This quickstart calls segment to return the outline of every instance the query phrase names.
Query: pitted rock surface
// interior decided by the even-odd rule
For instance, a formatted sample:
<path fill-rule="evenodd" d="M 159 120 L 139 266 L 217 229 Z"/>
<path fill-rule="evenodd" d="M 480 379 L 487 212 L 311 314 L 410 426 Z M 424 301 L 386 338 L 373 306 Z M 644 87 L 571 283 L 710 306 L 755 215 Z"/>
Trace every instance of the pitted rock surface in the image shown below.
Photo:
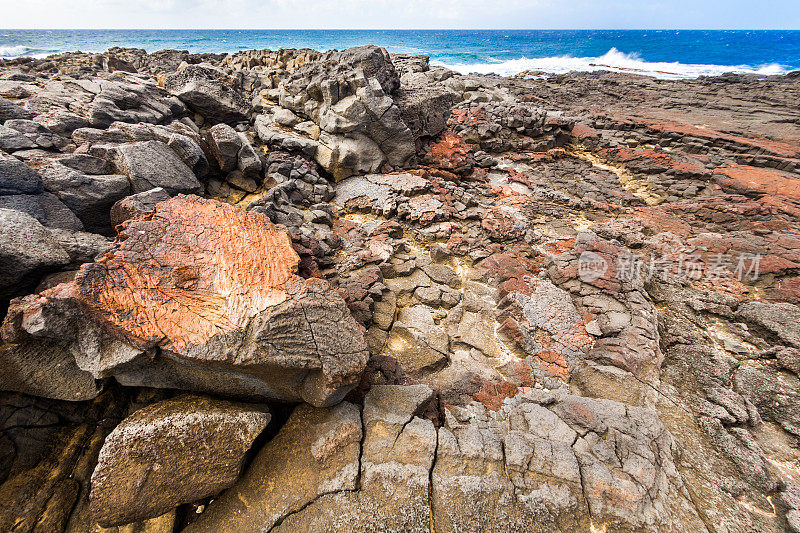
<path fill-rule="evenodd" d="M 184 395 L 143 408 L 121 422 L 106 438 L 91 480 L 90 509 L 97 522 L 104 527 L 122 525 L 162 515 L 179 505 L 217 494 L 234 483 L 240 473 L 246 454 L 253 442 L 270 421 L 270 413 L 255 406 L 208 399 L 197 396 Z"/>

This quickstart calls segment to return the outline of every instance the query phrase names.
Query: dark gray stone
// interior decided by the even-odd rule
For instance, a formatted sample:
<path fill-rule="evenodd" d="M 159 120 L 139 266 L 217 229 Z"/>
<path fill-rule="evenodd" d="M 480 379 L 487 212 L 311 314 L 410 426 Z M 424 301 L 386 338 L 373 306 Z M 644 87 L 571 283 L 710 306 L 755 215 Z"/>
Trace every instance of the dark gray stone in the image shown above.
<path fill-rule="evenodd" d="M 37 195 L 12 195 L 0 196 L 0 208 L 12 209 L 29 214 L 45 226 L 49 228 L 58 228 L 77 231 L 83 230 L 84 226 L 78 217 L 55 195 L 47 192 Z"/>
<path fill-rule="evenodd" d="M 157 203 L 169 199 L 170 195 L 162 188 L 158 187 L 150 190 L 132 195 L 122 199 L 115 203 L 111 209 L 111 222 L 113 226 L 117 226 L 127 220 L 140 215 L 153 212 Z"/>
<path fill-rule="evenodd" d="M 42 180 L 39 174 L 14 157 L 8 156 L 0 152 L 0 195 L 17 194 L 37 194 L 43 192 Z"/>
<path fill-rule="evenodd" d="M 78 216 L 87 230 L 95 232 L 109 234 L 112 230 L 110 219 L 110 210 L 114 203 L 130 194 L 130 184 L 126 176 L 113 174 L 109 175 L 88 175 L 69 168 L 59 163 L 55 162 L 40 169 L 42 173 L 45 189 L 54 194 Z"/>
<path fill-rule="evenodd" d="M 66 251 L 60 246 L 47 229 L 31 216 L 20 211 L 0 208 L 0 296 L 14 293 L 20 288 L 16 284 L 23 282 L 36 275 L 69 263 L 70 259 Z"/>
<path fill-rule="evenodd" d="M 114 149 L 115 158 L 118 170 L 129 177 L 133 193 L 143 192 L 160 186 L 170 194 L 187 193 L 199 194 L 203 188 L 192 171 L 167 145 L 159 141 L 145 141 L 120 146 Z"/>
<path fill-rule="evenodd" d="M 189 65 L 177 72 L 167 76 L 164 81 L 164 87 L 172 94 L 176 96 L 190 108 L 212 123 L 234 123 L 243 121 L 248 119 L 250 112 L 248 103 L 238 91 L 223 83 L 224 73 L 211 67 L 202 65 Z"/>

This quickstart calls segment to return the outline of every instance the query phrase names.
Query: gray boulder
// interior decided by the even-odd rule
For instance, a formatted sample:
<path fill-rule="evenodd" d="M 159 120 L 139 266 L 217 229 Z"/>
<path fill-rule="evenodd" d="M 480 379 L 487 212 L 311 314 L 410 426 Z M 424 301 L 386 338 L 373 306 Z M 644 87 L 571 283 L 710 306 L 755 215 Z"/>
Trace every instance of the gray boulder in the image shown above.
<path fill-rule="evenodd" d="M 37 194 L 43 191 L 41 176 L 35 171 L 17 159 L 0 152 L 0 195 L 19 194 Z"/>
<path fill-rule="evenodd" d="M 0 208 L 12 209 L 26 213 L 33 217 L 45 227 L 79 231 L 84 229 L 83 223 L 57 196 L 51 193 L 46 192 L 41 194 L 31 195 L 10 195 L 0 196 Z"/>
<path fill-rule="evenodd" d="M 228 174 L 225 179 L 230 183 L 242 189 L 253 191 L 257 186 L 256 181 L 261 182 L 262 161 L 245 134 L 237 132 L 226 124 L 218 124 L 209 129 L 208 145 L 221 171 Z"/>
<path fill-rule="evenodd" d="M 25 109 L 0 96 L 0 124 L 11 119 L 24 119 L 31 118 L 33 114 Z"/>
<path fill-rule="evenodd" d="M 111 249 L 112 243 L 110 239 L 99 234 L 65 229 L 53 228 L 48 230 L 56 241 L 69 255 L 71 264 L 80 264 L 92 261 L 97 257 L 105 253 Z"/>
<path fill-rule="evenodd" d="M 53 108 L 48 111 L 35 116 L 32 120 L 46 127 L 51 131 L 59 135 L 67 137 L 71 135 L 73 131 L 79 128 L 88 127 L 90 123 L 88 119 L 75 113 L 59 108 Z M 17 117 L 20 118 L 31 118 L 29 117 Z"/>
<path fill-rule="evenodd" d="M 199 144 L 199 137 L 194 137 L 184 134 L 175 132 L 170 134 L 167 139 L 156 137 L 167 144 L 186 165 L 190 167 L 198 178 L 201 178 L 207 174 L 209 168 L 209 164 L 205 154 Z"/>
<path fill-rule="evenodd" d="M 55 195 L 78 216 L 87 230 L 98 233 L 111 233 L 110 210 L 114 203 L 128 195 L 131 188 L 127 176 L 117 174 L 105 175 L 89 175 L 70 168 L 58 162 L 55 162 L 40 168 L 45 189 Z"/>
<path fill-rule="evenodd" d="M 242 142 L 242 146 L 239 151 L 237 161 L 237 169 L 243 174 L 245 178 L 252 179 L 258 179 L 263 168 L 263 163 L 259 155 L 251 144 L 247 137 L 244 133 L 239 133 Z"/>
<path fill-rule="evenodd" d="M 223 72 L 210 66 L 204 65 L 189 65 L 176 72 L 165 77 L 164 84 L 165 89 L 176 96 L 193 110 L 212 123 L 234 123 L 247 120 L 249 116 L 249 106 L 245 98 L 235 89 L 223 82 L 229 81 Z"/>
<path fill-rule="evenodd" d="M 73 153 L 71 154 L 65 154 L 57 158 L 58 162 L 70 168 L 86 174 L 95 175 L 105 175 L 112 174 L 114 169 L 112 164 L 103 159 L 82 153 Z"/>
<path fill-rule="evenodd" d="M 119 146 L 112 150 L 118 171 L 128 176 L 133 193 L 143 192 L 160 186 L 170 194 L 187 193 L 199 193 L 203 188 L 192 171 L 167 145 L 159 141 L 144 141 Z"/>
<path fill-rule="evenodd" d="M 125 197 L 114 204 L 111 209 L 111 223 L 115 227 L 125 221 L 140 215 L 153 212 L 157 203 L 169 199 L 170 195 L 163 188 L 159 187 L 153 189 Z"/>
<path fill-rule="evenodd" d="M 193 170 L 198 177 L 204 176 L 208 170 L 208 162 L 202 148 L 200 146 L 201 140 L 198 134 L 179 122 L 174 122 L 167 126 L 140 123 L 132 124 L 121 122 L 115 122 L 108 129 L 86 128 L 81 128 L 73 132 L 72 137 L 77 144 L 121 144 L 139 141 L 159 141 L 169 146 L 182 161 Z"/>
<path fill-rule="evenodd" d="M 70 259 L 67 253 L 55 240 L 47 229 L 33 217 L 20 211 L 0 208 L 0 296 L 11 294 L 20 288 L 18 284 L 27 281 L 33 276 L 69 263 Z"/>
<path fill-rule="evenodd" d="M 149 81 L 145 81 L 134 76 L 125 76 L 115 80 L 99 80 L 99 90 L 85 110 L 92 126 L 104 129 L 116 121 L 134 123 L 147 123 L 156 124 L 168 122 L 187 114 L 187 109 L 180 100 L 172 96 L 160 87 Z"/>
<path fill-rule="evenodd" d="M 236 131 L 226 124 L 218 124 L 209 129 L 208 143 L 211 151 L 220 168 L 224 172 L 230 172 L 237 168 L 239 151 L 242 147 L 242 140 Z"/>
<path fill-rule="evenodd" d="M 14 119 L 6 121 L 4 127 L 15 132 L 29 140 L 32 146 L 50 150 L 50 149 L 59 150 L 65 147 L 69 141 L 63 137 L 53 132 L 41 124 L 28 119 Z"/>
<path fill-rule="evenodd" d="M 36 148 L 37 144 L 33 141 L 21 133 L 11 128 L 1 125 L 0 126 L 0 149 L 1 149 L 7 152 L 14 152 L 29 149 Z"/>
<path fill-rule="evenodd" d="M 394 100 L 400 109 L 403 122 L 409 127 L 416 138 L 436 136 L 444 130 L 452 108 L 461 99 L 456 93 L 439 84 L 432 83 L 424 85 L 403 86 L 395 93 Z"/>

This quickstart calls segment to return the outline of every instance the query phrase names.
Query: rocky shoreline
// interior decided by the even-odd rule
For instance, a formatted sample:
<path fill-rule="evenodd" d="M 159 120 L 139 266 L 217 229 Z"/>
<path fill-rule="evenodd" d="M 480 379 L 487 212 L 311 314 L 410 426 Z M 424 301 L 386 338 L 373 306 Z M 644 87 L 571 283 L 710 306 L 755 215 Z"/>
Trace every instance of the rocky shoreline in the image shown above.
<path fill-rule="evenodd" d="M 391 55 L 376 46 L 337 51 L 252 50 L 229 55 L 126 49 L 0 61 L 0 531 L 82 532 L 265 531 L 800 531 L 800 76 L 731 75 L 674 82 L 599 71 L 531 79 L 457 74 L 418 56 Z"/>

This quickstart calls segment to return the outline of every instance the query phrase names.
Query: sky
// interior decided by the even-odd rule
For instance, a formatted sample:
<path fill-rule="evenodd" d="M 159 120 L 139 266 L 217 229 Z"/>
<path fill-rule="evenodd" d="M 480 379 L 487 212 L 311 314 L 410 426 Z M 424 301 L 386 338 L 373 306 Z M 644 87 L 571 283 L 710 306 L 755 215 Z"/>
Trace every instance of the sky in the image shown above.
<path fill-rule="evenodd" d="M 328 1 L 306 0 L 0 0 L 0 27 L 43 29 L 67 28 L 228 29 L 587 29 L 800 29 L 800 0 L 641 0 L 637 1 L 603 0 L 334 0 Z"/>

